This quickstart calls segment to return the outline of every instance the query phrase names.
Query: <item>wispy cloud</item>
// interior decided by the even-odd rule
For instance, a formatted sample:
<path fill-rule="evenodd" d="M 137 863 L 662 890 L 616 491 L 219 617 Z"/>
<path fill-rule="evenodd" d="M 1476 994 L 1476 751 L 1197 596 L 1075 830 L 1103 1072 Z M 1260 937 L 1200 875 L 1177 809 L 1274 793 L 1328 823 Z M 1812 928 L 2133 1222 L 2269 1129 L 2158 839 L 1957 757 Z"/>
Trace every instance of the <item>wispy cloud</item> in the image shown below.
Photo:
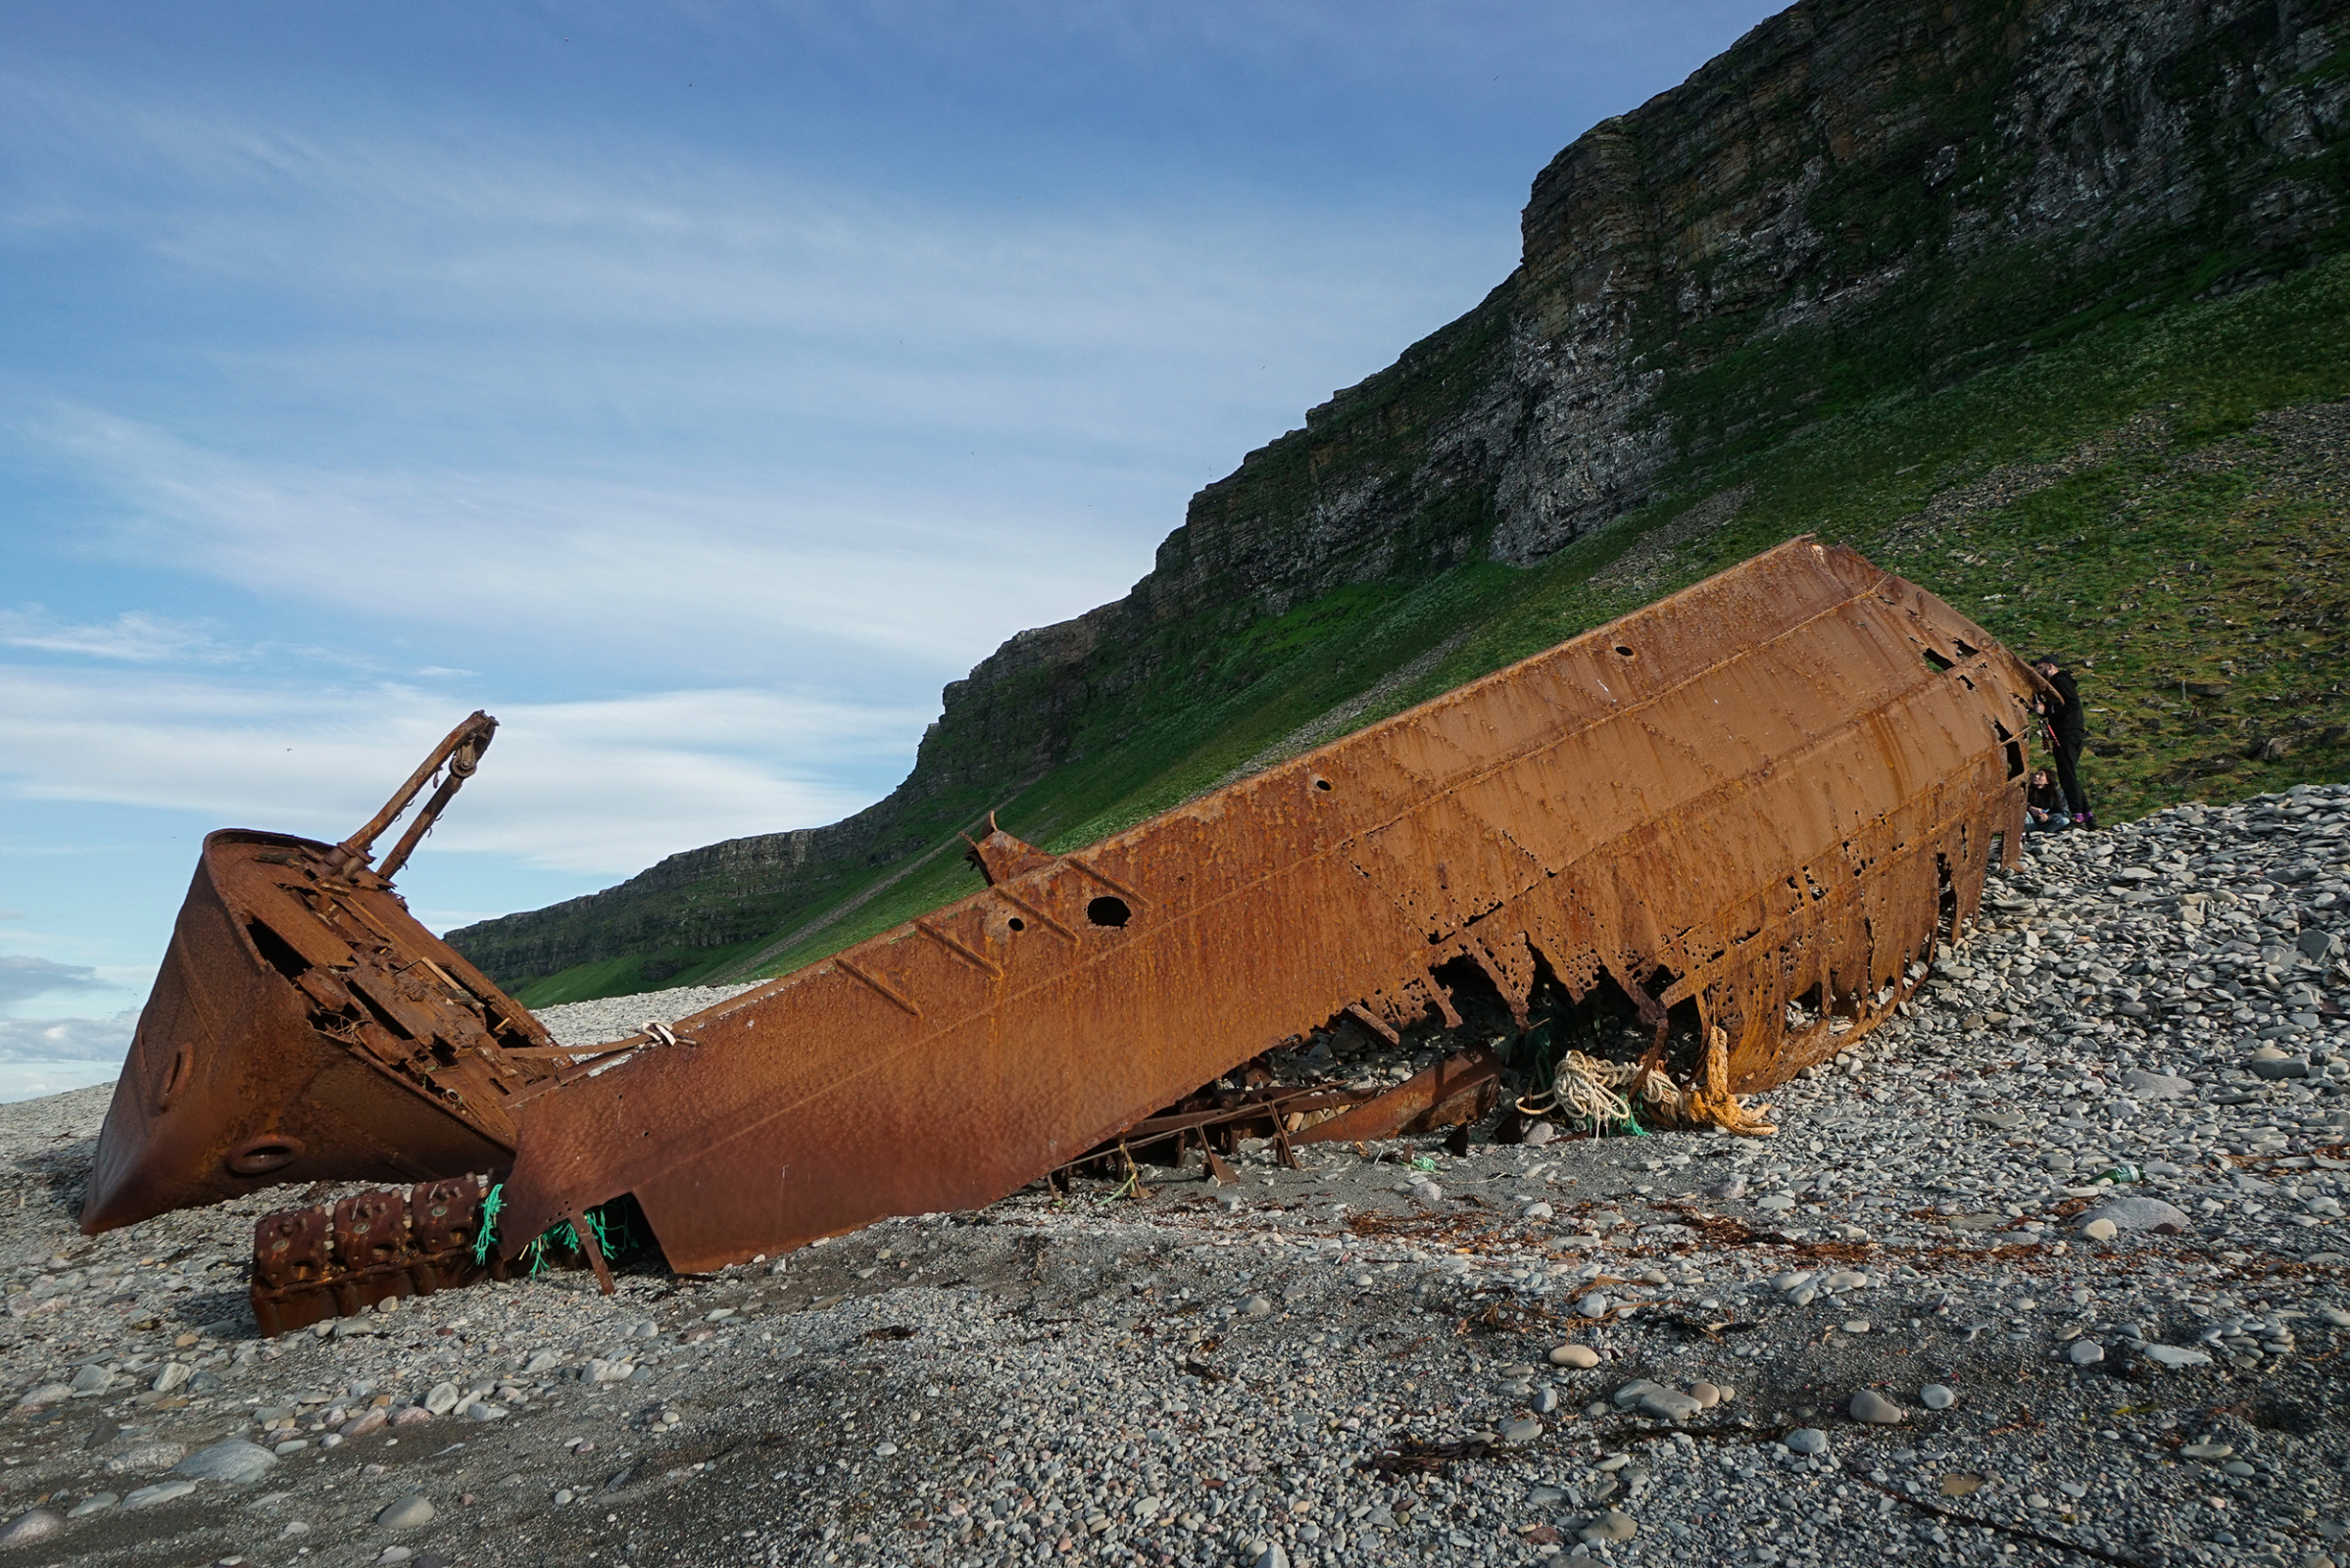
<path fill-rule="evenodd" d="M 903 771 L 926 711 L 850 705 L 766 690 L 728 689 L 646 694 L 594 702 L 491 704 L 503 723 L 489 760 L 434 838 L 436 848 L 512 855 L 531 866 L 625 873 L 675 851 L 722 838 L 835 820 L 872 798 L 870 785 L 843 779 L 859 760 L 867 777 Z M 434 696 L 410 687 L 283 687 L 157 672 L 101 679 L 68 670 L 0 665 L 0 794 L 191 812 L 204 822 L 269 827 L 336 840 L 366 818 L 474 698 Z"/>
<path fill-rule="evenodd" d="M 38 605 L 0 611 L 0 646 L 136 663 L 191 662 L 224 662 L 235 657 L 201 626 L 135 611 L 122 612 L 108 622 L 74 622 L 49 614 Z"/>
<path fill-rule="evenodd" d="M 0 1010 L 39 997 L 99 992 L 112 989 L 94 967 L 58 963 L 41 956 L 25 955 L 0 955 Z"/>
<path fill-rule="evenodd" d="M 117 1077 L 136 1026 L 136 1010 L 126 1010 L 111 1016 L 32 1020 L 0 1018 L 0 1102 L 13 1102 L 108 1082 Z"/>
<path fill-rule="evenodd" d="M 272 594 L 281 588 L 303 613 L 316 607 L 318 577 L 357 578 L 333 609 L 344 624 L 464 630 L 462 647 L 511 652 L 514 641 L 576 648 L 596 662 L 772 665 L 776 653 L 849 648 L 919 668 L 933 681 L 959 672 L 1010 632 L 1123 592 L 1120 548 L 1068 527 L 994 514 L 991 504 L 902 492 L 888 499 L 822 482 L 780 497 L 682 477 L 673 485 L 542 473 L 321 469 L 229 458 L 123 418 L 62 410 L 34 428 L 135 503 L 138 519 L 119 534 L 118 553 Z M 48 633 L 51 645 L 97 640 L 86 631 Z"/>

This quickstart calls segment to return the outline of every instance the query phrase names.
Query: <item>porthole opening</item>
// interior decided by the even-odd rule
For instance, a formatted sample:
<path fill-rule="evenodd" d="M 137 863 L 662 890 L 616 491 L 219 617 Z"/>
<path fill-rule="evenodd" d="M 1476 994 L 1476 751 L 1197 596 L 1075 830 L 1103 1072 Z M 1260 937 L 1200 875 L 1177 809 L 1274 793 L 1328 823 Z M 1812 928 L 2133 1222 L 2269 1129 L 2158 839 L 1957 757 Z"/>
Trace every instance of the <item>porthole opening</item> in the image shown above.
<path fill-rule="evenodd" d="M 1332 782 L 1326 778 L 1317 777 L 1313 782 L 1315 790 L 1326 792 L 1333 790 Z"/>
<path fill-rule="evenodd" d="M 269 1174 L 293 1163 L 303 1152 L 304 1146 L 300 1140 L 282 1135 L 271 1135 L 252 1141 L 231 1152 L 223 1163 L 232 1174 L 249 1177 Z"/>
<path fill-rule="evenodd" d="M 1637 657 L 1634 649 L 1627 645 L 1618 644 L 1614 648 L 1614 652 L 1618 655 L 1625 658 L 1632 658 Z"/>
<path fill-rule="evenodd" d="M 1017 916 L 1012 916 L 1007 921 L 1007 925 L 1010 930 L 1017 932 L 1025 930 L 1025 923 L 1023 919 Z"/>
<path fill-rule="evenodd" d="M 169 1110 L 176 1102 L 189 1079 L 193 1064 L 193 1051 L 186 1043 L 178 1043 L 174 1048 L 157 1098 L 157 1111 Z"/>
<path fill-rule="evenodd" d="M 1116 928 L 1125 926 L 1132 915 L 1129 906 L 1122 899 L 1112 896 L 1102 896 L 1094 899 L 1087 905 L 1087 915 L 1090 922 L 1097 927 Z"/>

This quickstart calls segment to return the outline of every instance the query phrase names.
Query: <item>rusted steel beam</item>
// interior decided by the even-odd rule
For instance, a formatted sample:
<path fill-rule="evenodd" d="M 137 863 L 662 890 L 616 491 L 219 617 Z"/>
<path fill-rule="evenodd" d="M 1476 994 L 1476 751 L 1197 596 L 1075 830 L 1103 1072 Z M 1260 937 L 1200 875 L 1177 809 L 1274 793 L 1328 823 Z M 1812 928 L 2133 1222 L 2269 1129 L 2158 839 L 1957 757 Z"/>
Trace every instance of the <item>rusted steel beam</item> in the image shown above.
<path fill-rule="evenodd" d="M 1214 1128 L 1228 1152 L 1241 1137 L 1280 1138 L 1295 1146 L 1325 1142 L 1383 1140 L 1481 1119 L 1496 1102 L 1502 1064 L 1487 1048 L 1478 1047 L 1438 1063 L 1385 1092 L 1357 1091 L 1321 1083 L 1253 1090 L 1244 1094 L 1188 1097 L 1177 1108 L 1144 1118 L 1120 1133 L 1114 1145 L 1103 1145 L 1067 1163 L 1072 1166 L 1114 1155 L 1119 1149 L 1134 1152 Z"/>
<path fill-rule="evenodd" d="M 479 755 L 495 723 L 479 712 L 458 727 L 369 826 L 340 846 L 235 828 L 210 834 L 108 1110 L 79 1222 L 91 1234 L 168 1210 L 236 1197 L 272 1183 L 322 1180 L 421 1181 L 502 1167 L 511 1160 L 514 1137 L 509 1098 L 570 1062 L 531 1015 L 416 920 L 385 878 L 367 867 L 368 847 L 444 761 L 453 784 Z"/>
<path fill-rule="evenodd" d="M 672 1267 L 698 1271 L 783 1250 L 888 1215 L 980 1206 L 1106 1141 L 1250 1057 L 1356 1009 L 1382 1034 L 1459 1017 L 1449 988 L 1477 976 L 1521 1020 L 1546 987 L 1579 999 L 1612 983 L 1664 1043 L 1677 1011 L 1693 1042 L 1725 1029 L 1732 1087 L 1766 1088 L 1831 1051 L 1833 1016 L 1872 1028 L 1939 935 L 1973 918 L 1987 856 L 2021 829 L 2022 741 L 2037 677 L 1940 600 L 1841 549 L 1800 539 L 1593 632 L 1070 856 L 1050 855 L 995 829 L 974 848 L 989 890 L 680 1022 L 679 1038 L 522 1091 L 507 1237 L 526 1238 L 580 1208 L 634 1194 Z M 1802 999 L 1821 1022 L 1790 1038 L 1785 1013 Z"/>
<path fill-rule="evenodd" d="M 1425 1132 L 1482 1119 L 1497 1101 L 1502 1064 L 1488 1049 L 1481 1047 L 1435 1064 L 1392 1091 L 1288 1135 L 1291 1143 L 1369 1142 Z"/>

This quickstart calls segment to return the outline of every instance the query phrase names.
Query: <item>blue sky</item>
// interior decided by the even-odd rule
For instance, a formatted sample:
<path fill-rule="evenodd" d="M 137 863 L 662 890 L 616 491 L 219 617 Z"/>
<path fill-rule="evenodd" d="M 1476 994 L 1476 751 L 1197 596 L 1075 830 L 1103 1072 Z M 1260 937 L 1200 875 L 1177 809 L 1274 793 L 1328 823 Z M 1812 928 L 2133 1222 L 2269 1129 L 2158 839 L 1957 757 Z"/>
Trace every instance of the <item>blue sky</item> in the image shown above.
<path fill-rule="evenodd" d="M 1492 5 L 744 4 L 0 6 L 0 1099 L 111 1077 L 208 828 L 248 824 L 341 838 L 455 720 L 482 706 L 504 722 L 484 768 L 401 882 L 436 929 L 594 890 L 696 844 L 837 819 L 902 778 L 942 688 L 1015 630 L 1070 616 L 1126 591 L 1198 487 L 1481 297 L 1516 261 L 1518 213 L 1534 172 L 1581 130 L 1678 82 L 1771 9 L 1714 0 Z"/>

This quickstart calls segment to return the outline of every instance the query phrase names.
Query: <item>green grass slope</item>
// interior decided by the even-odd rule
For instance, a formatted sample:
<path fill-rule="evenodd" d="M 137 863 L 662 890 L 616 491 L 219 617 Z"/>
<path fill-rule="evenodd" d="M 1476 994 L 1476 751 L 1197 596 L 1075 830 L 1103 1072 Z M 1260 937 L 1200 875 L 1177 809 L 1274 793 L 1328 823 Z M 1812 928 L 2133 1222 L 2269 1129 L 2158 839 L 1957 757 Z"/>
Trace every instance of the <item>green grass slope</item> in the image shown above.
<path fill-rule="evenodd" d="M 1530 570 L 1473 564 L 1427 578 L 1351 586 L 1249 626 L 1198 658 L 1161 667 L 1079 735 L 1081 760 L 1054 769 L 1000 806 L 1004 827 L 1049 849 L 1070 850 L 1144 819 L 1244 770 L 1336 737 L 1594 626 L 1801 532 L 1848 544 L 1944 597 L 2021 653 L 2057 649 L 2079 671 L 2092 725 L 2086 782 L 2107 820 L 2123 820 L 2187 798 L 2222 800 L 2350 772 L 2350 258 L 2332 257 L 2259 289 L 2152 314 L 2109 313 L 2025 362 L 1933 393 L 1887 397 L 1825 416 L 1730 464 L 1712 459 L 1698 486 L 1568 547 Z M 895 874 L 887 888 L 780 950 L 705 952 L 658 984 L 782 973 L 980 888 L 980 879 L 943 838 L 927 860 L 835 883 L 840 901 Z M 523 990 L 526 1003 L 612 993 L 640 982 L 642 959 L 566 970 Z"/>

